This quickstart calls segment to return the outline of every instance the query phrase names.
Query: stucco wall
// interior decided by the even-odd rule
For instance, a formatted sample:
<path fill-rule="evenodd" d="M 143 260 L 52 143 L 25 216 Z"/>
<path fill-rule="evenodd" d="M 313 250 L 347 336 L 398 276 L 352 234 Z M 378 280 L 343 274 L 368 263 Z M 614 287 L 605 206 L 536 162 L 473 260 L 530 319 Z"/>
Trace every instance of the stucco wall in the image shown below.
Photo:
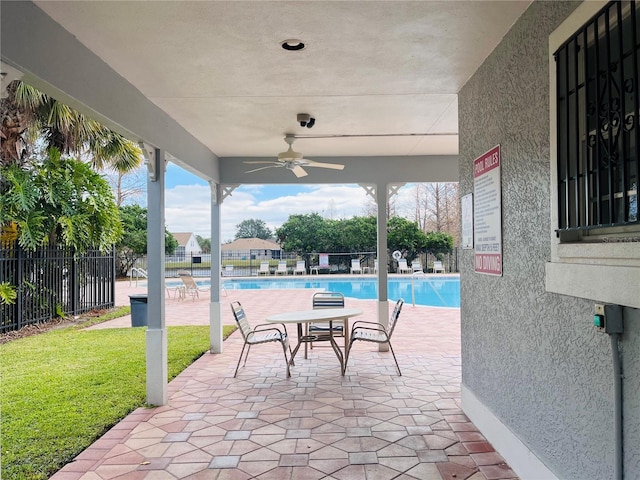
<path fill-rule="evenodd" d="M 472 161 L 497 144 L 502 145 L 503 277 L 494 277 L 473 273 L 473 250 L 464 250 L 461 259 L 461 294 L 463 387 L 469 390 L 561 479 L 612 479 L 613 459 L 612 373 L 609 337 L 596 331 L 592 325 L 593 301 L 545 292 L 545 265 L 550 255 L 549 116 L 548 36 L 578 4 L 574 2 L 534 2 L 459 93 L 460 158 L 460 195 L 473 192 Z M 627 309 L 627 328 L 623 343 L 626 370 L 625 389 L 626 468 L 629 478 L 639 478 L 639 431 L 640 317 L 637 310 Z"/>

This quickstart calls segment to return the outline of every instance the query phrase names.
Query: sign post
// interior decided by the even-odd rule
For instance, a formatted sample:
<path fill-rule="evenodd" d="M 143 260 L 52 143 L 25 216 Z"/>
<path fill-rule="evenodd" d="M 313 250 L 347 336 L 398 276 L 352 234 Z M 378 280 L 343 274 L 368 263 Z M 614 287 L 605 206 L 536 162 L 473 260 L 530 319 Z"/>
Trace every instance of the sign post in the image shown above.
<path fill-rule="evenodd" d="M 500 144 L 474 160 L 473 228 L 475 244 L 475 273 L 502 276 L 502 220 L 501 197 L 501 157 Z"/>

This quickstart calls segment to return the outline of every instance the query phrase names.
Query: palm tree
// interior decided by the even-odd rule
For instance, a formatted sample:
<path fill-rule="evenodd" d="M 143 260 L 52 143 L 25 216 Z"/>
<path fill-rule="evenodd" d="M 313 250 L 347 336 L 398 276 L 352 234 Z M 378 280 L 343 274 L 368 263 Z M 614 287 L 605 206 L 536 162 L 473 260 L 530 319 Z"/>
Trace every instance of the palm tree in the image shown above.
<path fill-rule="evenodd" d="M 7 97 L 0 100 L 0 110 L 2 117 L 0 128 L 0 161 L 2 165 L 16 164 L 20 165 L 24 163 L 36 138 L 43 138 L 47 148 L 54 147 L 63 154 L 90 155 L 93 168 L 98 169 L 111 168 L 120 172 L 132 171 L 140 165 L 141 152 L 138 146 L 121 135 L 21 81 L 17 80 L 10 83 L 7 88 Z"/>

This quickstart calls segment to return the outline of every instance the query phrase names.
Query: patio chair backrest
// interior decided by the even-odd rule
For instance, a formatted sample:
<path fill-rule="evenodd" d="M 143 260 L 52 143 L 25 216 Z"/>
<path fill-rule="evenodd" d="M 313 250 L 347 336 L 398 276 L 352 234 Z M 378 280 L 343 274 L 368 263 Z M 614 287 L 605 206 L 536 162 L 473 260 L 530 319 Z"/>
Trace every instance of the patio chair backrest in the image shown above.
<path fill-rule="evenodd" d="M 239 328 L 245 341 L 246 341 L 253 332 L 242 306 L 239 301 L 231 302 L 231 307 L 234 317 Z"/>
<path fill-rule="evenodd" d="M 312 303 L 313 309 L 328 308 L 344 308 L 345 305 L 344 300 L 344 294 L 337 292 L 318 292 L 313 295 L 312 299 Z"/>
<path fill-rule="evenodd" d="M 407 260 L 405 259 L 400 259 L 399 258 L 398 263 L 399 268 L 402 268 L 407 269 Z"/>
<path fill-rule="evenodd" d="M 413 260 L 411 265 L 412 269 L 414 272 L 423 270 L 422 267 L 420 260 Z"/>
<path fill-rule="evenodd" d="M 179 275 L 186 288 L 191 289 L 198 289 L 198 287 L 195 281 L 188 272 L 184 271 L 178 271 L 178 275 Z"/>
<path fill-rule="evenodd" d="M 395 307 L 388 324 L 387 331 L 388 338 L 390 339 L 395 327 L 399 316 L 401 312 L 404 301 L 401 297 L 396 303 Z"/>

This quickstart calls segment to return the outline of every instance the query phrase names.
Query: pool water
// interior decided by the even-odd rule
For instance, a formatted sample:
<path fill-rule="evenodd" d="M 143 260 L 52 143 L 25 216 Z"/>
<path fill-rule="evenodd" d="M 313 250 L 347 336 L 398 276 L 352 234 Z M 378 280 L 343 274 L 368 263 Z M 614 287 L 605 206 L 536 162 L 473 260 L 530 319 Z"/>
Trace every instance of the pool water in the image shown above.
<path fill-rule="evenodd" d="M 360 299 L 377 299 L 377 278 L 332 278 L 310 279 L 279 278 L 277 279 L 224 279 L 223 284 L 227 290 L 262 289 L 312 289 L 339 292 L 348 297 Z M 388 278 L 388 298 L 392 301 L 402 298 L 408 303 L 412 303 L 412 279 L 414 284 L 415 304 L 427 306 L 450 307 L 460 308 L 460 281 L 459 277 L 420 276 L 416 277 Z M 210 281 L 198 280 L 199 285 L 208 285 Z"/>

